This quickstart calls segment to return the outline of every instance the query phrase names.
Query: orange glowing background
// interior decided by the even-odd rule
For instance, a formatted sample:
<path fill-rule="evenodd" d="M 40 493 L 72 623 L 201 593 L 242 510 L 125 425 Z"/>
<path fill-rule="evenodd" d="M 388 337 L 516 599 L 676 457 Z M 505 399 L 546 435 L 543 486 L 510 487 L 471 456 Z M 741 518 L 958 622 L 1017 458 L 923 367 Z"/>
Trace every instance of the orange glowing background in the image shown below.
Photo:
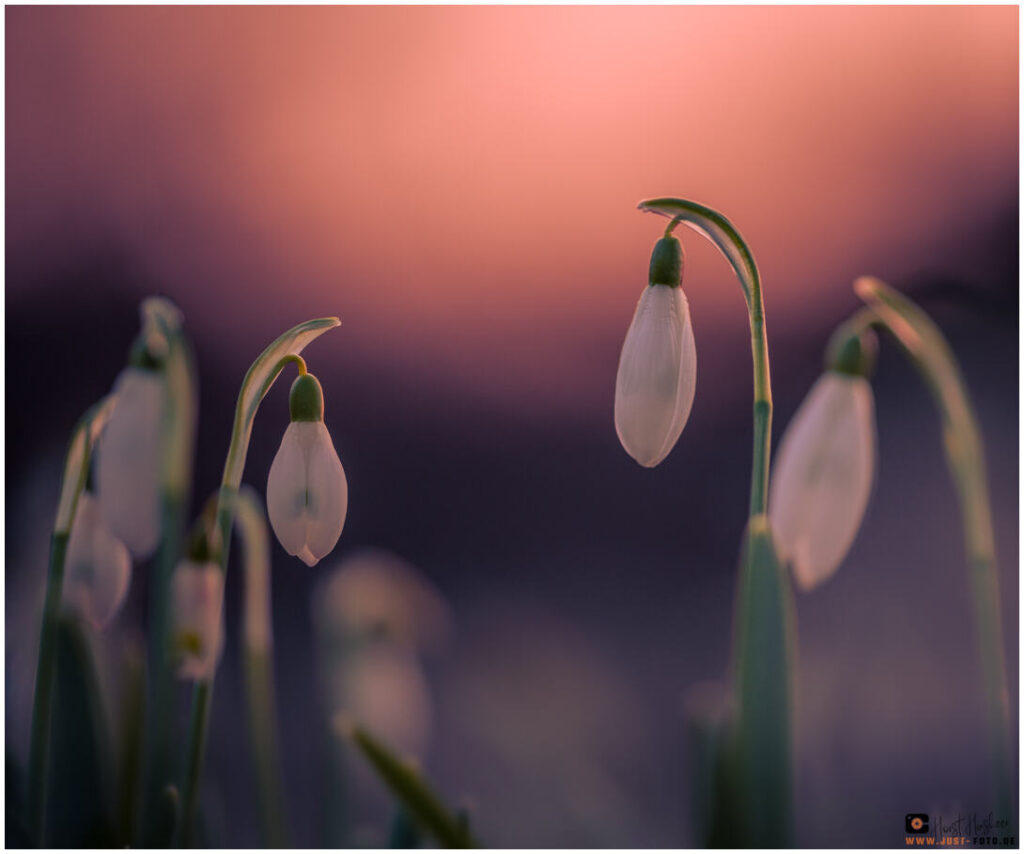
<path fill-rule="evenodd" d="M 989 210 L 1014 205 L 1017 192 L 1017 9 L 1009 7 L 482 7 L 353 7 L 345 8 L 10 8 L 7 13 L 7 236 L 9 253 L 60 229 L 63 255 L 105 232 L 126 240 L 184 309 L 197 338 L 210 348 L 230 311 L 250 343 L 238 365 L 286 320 L 337 313 L 346 332 L 325 345 L 336 355 L 514 403 L 528 394 L 548 407 L 608 402 L 614 365 L 592 365 L 595 341 L 621 340 L 645 276 L 648 253 L 661 225 L 633 210 L 640 197 L 680 194 L 726 211 L 752 244 L 764 274 L 770 331 L 778 337 L 827 302 L 852 304 L 851 277 L 869 271 L 893 280 L 925 267 L 957 268 L 960 235 Z M 701 345 L 724 323 L 742 334 L 743 312 L 726 264 L 691 236 L 686 283 Z"/>

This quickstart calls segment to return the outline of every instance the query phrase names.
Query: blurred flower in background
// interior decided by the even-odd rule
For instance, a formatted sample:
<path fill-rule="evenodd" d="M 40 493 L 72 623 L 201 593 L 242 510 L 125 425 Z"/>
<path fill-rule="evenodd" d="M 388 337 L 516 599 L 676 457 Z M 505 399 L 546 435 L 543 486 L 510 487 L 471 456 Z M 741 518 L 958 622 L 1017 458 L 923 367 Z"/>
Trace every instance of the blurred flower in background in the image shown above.
<path fill-rule="evenodd" d="M 312 601 L 312 614 L 318 640 L 318 659 L 327 719 L 347 718 L 369 731 L 402 756 L 422 763 L 428 756 L 433 727 L 434 703 L 421 658 L 442 653 L 452 638 L 452 622 L 448 606 L 435 586 L 417 569 L 393 553 L 376 549 L 364 549 L 349 555 L 315 586 Z M 356 798 L 369 812 L 381 810 L 391 799 L 361 757 L 344 750 L 345 766 L 334 770 L 353 781 Z M 349 808 L 359 812 L 358 804 Z"/>
<path fill-rule="evenodd" d="M 63 595 L 65 607 L 78 612 L 96 629 L 102 629 L 113 619 L 127 595 L 131 576 L 131 557 L 126 546 L 114 536 L 104 518 L 98 500 L 90 493 L 84 490 L 79 498 L 69 540 L 64 573 Z"/>

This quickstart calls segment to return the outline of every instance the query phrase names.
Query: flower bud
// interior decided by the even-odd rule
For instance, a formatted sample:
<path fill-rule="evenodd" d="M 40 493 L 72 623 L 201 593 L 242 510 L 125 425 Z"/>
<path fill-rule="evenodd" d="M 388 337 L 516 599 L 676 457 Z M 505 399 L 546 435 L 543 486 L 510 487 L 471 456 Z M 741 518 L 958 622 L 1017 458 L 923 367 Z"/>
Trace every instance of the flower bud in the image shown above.
<path fill-rule="evenodd" d="M 173 647 L 178 663 L 177 677 L 196 681 L 210 679 L 213 675 L 223 647 L 222 614 L 224 575 L 216 563 L 209 561 L 201 563 L 187 558 L 178 564 L 172 575 L 171 588 L 173 615 Z"/>
<path fill-rule="evenodd" d="M 869 328 L 854 328 L 849 321 L 838 327 L 831 337 L 826 350 L 825 369 L 852 376 L 869 378 L 873 373 L 877 356 L 878 342 L 876 334 Z"/>
<path fill-rule="evenodd" d="M 160 479 L 162 422 L 166 405 L 164 381 L 158 372 L 140 367 L 128 367 L 120 373 L 114 388 L 116 401 L 109 421 L 98 443 L 96 476 L 99 505 L 113 533 L 124 542 L 137 559 L 146 559 L 156 548 L 160 539 L 161 495 Z"/>
<path fill-rule="evenodd" d="M 99 503 L 89 492 L 83 492 L 79 497 L 67 549 L 62 595 L 65 607 L 78 613 L 97 630 L 107 626 L 122 606 L 129 588 L 131 571 L 131 557 L 125 545 L 114 536 L 102 515 Z"/>
<path fill-rule="evenodd" d="M 651 275 L 662 283 L 652 282 L 641 295 L 621 352 L 616 385 L 615 408 L 616 431 L 625 450 L 641 465 L 651 467 L 658 465 L 674 447 L 689 416 L 695 392 L 696 374 L 696 353 L 692 325 L 686 297 L 679 285 L 682 267 L 681 254 L 673 254 L 671 242 L 678 246 L 676 238 L 663 238 L 656 247 L 651 261 Z"/>
<path fill-rule="evenodd" d="M 323 419 L 323 397 L 319 382 L 309 373 L 297 378 L 291 389 L 290 408 L 292 418 L 270 469 L 267 488 L 267 512 L 275 535 L 288 553 L 297 556 L 309 566 L 313 566 L 333 549 L 341 534 L 347 510 L 348 488 L 343 468 Z"/>
<path fill-rule="evenodd" d="M 873 395 L 868 381 L 862 377 L 829 370 L 820 377 L 792 419 L 782 439 L 771 482 L 769 512 L 780 555 L 791 564 L 796 581 L 804 591 L 813 588 L 833 574 L 851 546 L 863 518 L 873 482 L 875 459 L 875 433 Z"/>

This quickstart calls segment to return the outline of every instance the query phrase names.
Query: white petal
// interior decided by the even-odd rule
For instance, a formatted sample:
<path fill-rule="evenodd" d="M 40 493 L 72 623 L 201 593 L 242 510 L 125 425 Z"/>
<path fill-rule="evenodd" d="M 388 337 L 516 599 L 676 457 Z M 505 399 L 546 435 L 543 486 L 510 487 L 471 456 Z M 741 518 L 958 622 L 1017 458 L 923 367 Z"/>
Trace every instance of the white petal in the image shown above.
<path fill-rule="evenodd" d="M 309 493 L 307 543 L 309 550 L 317 561 L 333 550 L 341 534 L 347 512 L 348 488 L 345 473 L 326 426 L 321 422 L 315 422 L 318 430 L 316 441 L 310 446 L 307 461 Z"/>
<path fill-rule="evenodd" d="M 285 550 L 312 566 L 332 550 L 340 535 L 347 510 L 348 489 L 344 472 L 325 425 L 321 422 L 293 422 L 288 426 L 269 473 L 267 492 L 267 508 L 272 527 Z"/>
<path fill-rule="evenodd" d="M 806 591 L 825 580 L 836 570 L 852 544 L 861 523 L 870 495 L 875 463 L 875 434 L 873 396 L 867 379 L 829 372 L 820 377 L 791 421 L 782 440 L 772 476 L 769 511 L 781 555 L 791 562 L 797 583 Z"/>
<path fill-rule="evenodd" d="M 687 300 L 680 287 L 655 285 L 646 287 L 639 301 L 621 353 L 616 384 L 615 409 L 616 430 L 624 449 L 641 464 L 649 468 L 658 465 L 673 448 L 689 416 L 695 392 L 696 374 L 696 350 Z"/>
<path fill-rule="evenodd" d="M 68 544 L 62 595 L 66 607 L 77 612 L 98 630 L 109 624 L 124 602 L 129 588 L 131 569 L 131 558 L 126 546 L 111 533 L 102 515 L 99 504 L 91 494 L 84 492 L 80 495 Z"/>
<path fill-rule="evenodd" d="M 269 471 L 267 490 L 267 512 L 274 532 L 284 549 L 291 555 L 298 555 L 306 548 L 308 521 L 306 515 L 306 451 L 304 446 L 316 436 L 309 430 L 314 424 L 306 422 L 294 422 L 289 424 Z"/>
<path fill-rule="evenodd" d="M 202 680 L 212 678 L 223 647 L 222 612 L 224 577 L 216 563 L 199 564 L 185 559 L 174 569 L 171 585 L 174 625 L 174 648 L 179 657 L 178 676 L 185 679 Z"/>
<path fill-rule="evenodd" d="M 143 559 L 152 554 L 159 542 L 161 497 L 160 491 L 161 443 L 162 419 L 165 405 L 164 384 L 157 373 L 136 368 L 126 368 L 120 375 L 113 390 L 117 397 L 113 412 L 98 445 L 96 475 L 99 501 L 104 515 L 113 533 L 126 544 L 136 558 Z"/>

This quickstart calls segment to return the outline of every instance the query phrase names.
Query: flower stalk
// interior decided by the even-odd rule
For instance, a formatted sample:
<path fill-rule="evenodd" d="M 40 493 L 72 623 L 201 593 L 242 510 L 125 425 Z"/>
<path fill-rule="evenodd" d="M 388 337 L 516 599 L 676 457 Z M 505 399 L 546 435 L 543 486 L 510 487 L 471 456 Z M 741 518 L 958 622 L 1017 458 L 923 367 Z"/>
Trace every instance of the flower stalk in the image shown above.
<path fill-rule="evenodd" d="M 179 559 L 191 492 L 198 407 L 198 381 L 192 348 L 183 326 L 181 313 L 168 299 L 148 298 L 142 304 L 144 328 L 140 338 L 160 343 L 165 353 L 162 363 L 164 402 L 160 427 L 159 495 L 160 509 L 160 537 L 149 586 L 150 626 L 148 669 L 146 787 L 144 841 L 153 845 L 164 790 L 172 773 L 174 734 L 172 710 L 173 676 L 171 666 L 170 584 L 171 574 Z"/>
<path fill-rule="evenodd" d="M 240 535 L 244 557 L 245 597 L 242 644 L 244 652 L 245 674 L 251 744 L 253 749 L 259 810 L 265 841 L 269 848 L 289 848 L 284 794 L 280 773 L 280 763 L 276 733 L 276 712 L 274 694 L 272 620 L 270 577 L 270 541 L 262 502 L 253 489 L 243 486 L 239 492 L 236 508 L 236 529 Z"/>
<path fill-rule="evenodd" d="M 772 407 L 770 370 L 761 281 L 752 252 L 735 227 L 717 211 L 694 202 L 675 198 L 660 198 L 642 201 L 638 208 L 671 218 L 664 232 L 666 239 L 681 222 L 711 241 L 723 254 L 739 280 L 748 311 L 753 371 L 753 444 L 749 512 L 739 575 L 734 626 L 733 679 L 735 700 L 732 736 L 722 748 L 728 754 L 720 766 L 731 779 L 711 788 L 728 794 L 733 802 L 725 806 L 744 846 L 790 847 L 793 834 L 791 752 L 792 677 L 796 643 L 791 585 L 777 558 L 767 511 L 770 470 Z"/>
<path fill-rule="evenodd" d="M 335 316 L 305 322 L 292 328 L 269 345 L 252 364 L 243 380 L 236 406 L 233 428 L 217 500 L 215 550 L 218 556 L 220 570 L 226 574 L 231 532 L 236 509 L 238 494 L 256 412 L 274 382 L 289 363 L 305 364 L 298 355 L 307 345 L 328 330 L 341 324 Z M 178 832 L 180 841 L 184 846 L 191 843 L 196 811 L 214 679 L 212 674 L 208 679 L 198 680 L 194 690 L 193 705 L 181 798 L 181 810 Z"/>
<path fill-rule="evenodd" d="M 855 291 L 868 307 L 855 316 L 861 326 L 879 326 L 891 335 L 918 370 L 931 393 L 941 416 L 944 449 L 961 508 L 984 689 L 997 816 L 1015 817 L 1013 793 L 1013 746 L 996 555 L 987 477 L 980 428 L 961 373 L 949 345 L 933 321 L 911 301 L 875 277 L 860 277 L 855 283 Z"/>
<path fill-rule="evenodd" d="M 29 831 L 38 844 L 44 844 L 45 815 L 53 696 L 56 669 L 57 635 L 68 541 L 80 496 L 85 486 L 95 444 L 114 407 L 115 397 L 111 394 L 86 413 L 74 430 L 65 459 L 57 513 L 52 535 L 34 694 L 28 777 L 28 801 Z"/>
<path fill-rule="evenodd" d="M 760 274 L 751 251 L 735 227 L 717 211 L 694 202 L 675 198 L 659 198 L 642 201 L 638 206 L 640 210 L 653 212 L 671 218 L 663 236 L 669 237 L 680 222 L 711 241 L 722 253 L 733 269 L 742 288 L 749 315 L 753 369 L 753 411 L 754 429 L 750 500 L 750 517 L 764 513 L 767 505 L 771 442 L 772 401 L 769 360 Z"/>

